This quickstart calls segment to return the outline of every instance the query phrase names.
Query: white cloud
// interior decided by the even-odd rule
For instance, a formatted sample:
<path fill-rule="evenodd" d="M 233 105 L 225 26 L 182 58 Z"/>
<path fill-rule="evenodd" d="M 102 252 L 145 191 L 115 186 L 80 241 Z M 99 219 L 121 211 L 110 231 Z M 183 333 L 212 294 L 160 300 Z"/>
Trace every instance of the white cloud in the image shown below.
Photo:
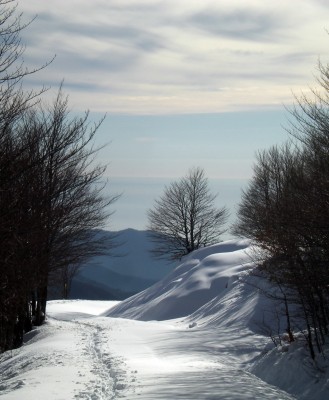
<path fill-rule="evenodd" d="M 319 55 L 326 57 L 329 40 L 325 30 L 329 15 L 329 9 L 322 1 L 300 0 L 265 2 L 261 0 L 200 1 L 120 0 L 56 0 L 56 7 L 42 0 L 20 0 L 19 7 L 27 18 L 36 14 L 40 15 L 23 34 L 23 40 L 27 43 L 26 62 L 33 66 L 42 64 L 56 54 L 56 60 L 42 72 L 30 78 L 30 85 L 45 84 L 55 85 L 64 78 L 72 103 L 76 108 L 119 113 L 142 114 L 165 113 L 213 112 L 271 106 L 291 101 L 291 89 L 304 89 L 312 80 L 312 74 Z"/>

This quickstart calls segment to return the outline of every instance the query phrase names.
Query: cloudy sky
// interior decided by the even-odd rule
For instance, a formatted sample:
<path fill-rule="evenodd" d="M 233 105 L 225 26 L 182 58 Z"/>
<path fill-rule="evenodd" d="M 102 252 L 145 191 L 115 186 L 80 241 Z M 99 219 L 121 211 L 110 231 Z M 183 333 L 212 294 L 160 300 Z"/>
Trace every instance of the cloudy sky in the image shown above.
<path fill-rule="evenodd" d="M 38 15 L 21 37 L 26 45 L 25 60 L 28 66 L 39 66 L 56 55 L 55 60 L 45 69 L 29 78 L 28 84 L 35 88 L 40 85 L 52 86 L 47 96 L 53 96 L 59 84 L 64 78 L 64 87 L 69 96 L 71 109 L 75 112 L 90 109 L 92 119 L 97 119 L 107 112 L 107 118 L 99 130 L 98 142 L 111 144 L 100 154 L 100 160 L 110 163 L 109 175 L 116 179 L 173 178 L 181 176 L 192 166 L 202 166 L 210 178 L 232 180 L 248 179 L 252 174 L 252 165 L 256 150 L 284 141 L 286 137 L 284 129 L 287 117 L 284 107 L 292 103 L 292 92 L 306 91 L 315 82 L 316 66 L 319 56 L 325 64 L 329 59 L 329 6 L 326 0 L 74 0 L 18 0 L 19 8 L 26 21 Z M 125 191 L 129 195 L 130 185 Z"/>
<path fill-rule="evenodd" d="M 328 42 L 329 7 L 326 0 L 161 0 L 59 0 L 48 2 L 41 0 L 19 0 L 19 7 L 27 18 L 39 15 L 29 29 L 24 32 L 24 40 L 27 45 L 26 60 L 30 63 L 38 65 L 56 54 L 56 59 L 52 65 L 32 79 L 55 86 L 64 77 L 67 90 L 75 107 L 83 109 L 91 107 L 93 111 L 132 114 L 212 113 L 270 107 L 291 101 L 291 90 L 300 89 L 310 83 L 318 56 L 327 57 Z"/>

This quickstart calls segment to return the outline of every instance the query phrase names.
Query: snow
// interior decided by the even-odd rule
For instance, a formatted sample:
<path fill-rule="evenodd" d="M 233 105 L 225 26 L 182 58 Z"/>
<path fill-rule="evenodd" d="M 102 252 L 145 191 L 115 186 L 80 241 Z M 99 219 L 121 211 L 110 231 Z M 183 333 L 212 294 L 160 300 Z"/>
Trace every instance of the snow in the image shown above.
<path fill-rule="evenodd" d="M 248 245 L 248 241 L 229 241 L 195 251 L 192 256 L 187 256 L 184 262 L 162 280 L 157 283 L 150 288 L 124 301 L 119 305 L 103 315 L 115 317 L 124 317 L 142 320 L 163 320 L 187 316 L 212 299 L 219 293 L 224 290 L 232 280 L 234 275 L 240 270 L 244 269 L 243 263 L 247 257 L 244 251 Z"/>
<path fill-rule="evenodd" d="M 23 347 L 0 355 L 0 399 L 48 400 L 77 399 L 103 400 L 124 398 L 129 399 L 227 399 L 305 399 L 323 400 L 329 398 L 329 375 L 324 361 L 317 371 L 311 364 L 301 336 L 295 343 L 275 348 L 270 339 L 261 328 L 264 311 L 270 304 L 251 283 L 257 278 L 249 276 L 248 272 L 252 267 L 251 247 L 247 240 L 232 240 L 198 250 L 186 257 L 180 265 L 163 279 L 140 293 L 121 302 L 81 300 L 57 300 L 49 302 L 47 320 L 45 324 L 26 335 Z"/>

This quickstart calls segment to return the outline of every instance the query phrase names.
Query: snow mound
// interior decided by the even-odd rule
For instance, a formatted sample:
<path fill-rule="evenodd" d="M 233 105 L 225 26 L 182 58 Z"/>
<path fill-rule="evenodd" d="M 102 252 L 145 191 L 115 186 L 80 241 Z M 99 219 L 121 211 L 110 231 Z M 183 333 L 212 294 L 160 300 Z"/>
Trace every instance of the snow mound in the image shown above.
<path fill-rule="evenodd" d="M 163 279 L 151 287 L 122 302 L 102 315 L 107 316 L 134 319 L 147 321 L 152 320 L 166 320 L 189 316 L 218 296 L 226 293 L 233 283 L 237 281 L 240 274 L 249 268 L 250 258 L 248 251 L 250 244 L 248 240 L 231 240 L 197 250 L 185 257 L 184 262 Z"/>
<path fill-rule="evenodd" d="M 282 393 L 275 398 L 291 398 L 322 400 L 328 398 L 329 386 L 329 367 L 327 361 L 318 359 L 315 365 L 310 358 L 305 343 L 305 338 L 301 334 L 293 344 L 284 343 L 276 348 L 269 337 L 278 333 L 278 326 L 284 327 L 284 314 L 277 314 L 278 305 L 267 295 L 273 287 L 268 281 L 252 271 L 255 267 L 255 251 L 248 240 L 232 240 L 200 249 L 187 256 L 181 264 L 160 282 L 104 312 L 102 316 L 148 321 L 157 320 L 164 324 L 169 320 L 181 329 L 180 335 L 187 334 L 181 342 L 180 346 L 190 337 L 199 337 L 204 352 L 210 347 L 219 358 L 225 356 L 225 363 L 229 364 L 238 362 L 239 367 L 252 376 L 260 378 L 263 382 L 260 387 L 267 383 L 290 393 L 292 397 Z M 325 352 L 329 359 L 329 345 Z M 269 394 L 258 398 L 271 398 Z"/>
<path fill-rule="evenodd" d="M 247 240 L 225 242 L 195 251 L 185 258 L 182 264 L 160 282 L 127 300 L 120 302 L 77 300 L 48 302 L 47 322 L 26 335 L 23 347 L 0 355 L 0 397 L 7 400 L 46 398 L 50 400 L 67 399 L 169 399 L 188 398 L 194 400 L 223 398 L 228 399 L 278 399 L 323 400 L 329 398 L 329 345 L 325 350 L 326 359 L 318 358 L 314 366 L 307 352 L 303 335 L 297 335 L 294 343 L 287 343 L 283 334 L 280 346 L 275 347 L 269 337 L 269 332 L 277 332 L 277 313 L 273 319 L 271 300 L 262 294 L 269 283 L 258 274 L 253 273 L 253 249 Z M 149 322 L 145 320 L 162 320 Z"/>

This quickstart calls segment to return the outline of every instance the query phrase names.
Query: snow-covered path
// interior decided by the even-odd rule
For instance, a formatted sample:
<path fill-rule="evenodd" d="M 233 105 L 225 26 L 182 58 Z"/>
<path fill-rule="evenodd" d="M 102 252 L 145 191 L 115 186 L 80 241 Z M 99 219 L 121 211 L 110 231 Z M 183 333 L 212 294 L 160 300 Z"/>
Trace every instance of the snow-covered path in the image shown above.
<path fill-rule="evenodd" d="M 269 299 L 261 295 L 254 285 L 246 284 L 250 259 L 244 241 L 229 241 L 196 251 L 165 278 L 146 290 L 120 303 L 82 300 L 49 302 L 47 323 L 27 334 L 24 347 L 0 355 L 0 400 L 59 400 L 162 399 L 169 400 L 182 399 L 191 400 L 214 399 L 232 400 L 247 399 L 284 399 L 321 400 L 328 399 L 329 385 L 327 369 L 317 370 L 311 365 L 304 340 L 298 340 L 290 345 L 274 347 L 263 327 L 264 312 L 271 307 Z M 278 387 L 294 393 L 296 398 L 282 391 Z M 273 330 L 277 329 L 277 321 L 273 319 Z"/>
<path fill-rule="evenodd" d="M 24 347 L 13 352 L 13 357 L 2 361 L 1 372 L 2 377 L 0 397 L 6 400 L 36 400 L 40 399 L 55 400 L 83 399 L 87 400 L 132 399 L 198 399 L 235 399 L 293 399 L 289 395 L 265 383 L 253 375 L 247 372 L 245 362 L 252 360 L 257 353 L 251 337 L 247 339 L 248 331 L 243 332 L 207 330 L 189 326 L 181 320 L 147 322 L 117 318 L 95 317 L 74 309 L 74 304 L 67 303 L 62 310 L 60 304 L 50 305 L 48 323 L 36 331 L 37 335 L 29 340 Z"/>
<path fill-rule="evenodd" d="M 221 339 L 217 332 L 206 332 L 202 330 L 183 328 L 180 323 L 174 324 L 154 322 L 145 322 L 117 319 L 98 319 L 94 321 L 106 333 L 103 337 L 104 341 L 102 345 L 105 353 L 110 352 L 115 362 L 119 362 L 114 369 L 121 372 L 115 377 L 117 383 L 120 382 L 121 395 L 130 399 L 224 399 L 291 399 L 294 398 L 281 391 L 268 385 L 253 375 L 243 370 L 228 347 L 228 343 L 220 343 Z M 243 338 L 240 343 L 231 343 L 232 348 L 236 346 L 235 352 L 241 355 Z M 107 330 L 105 326 L 111 326 L 111 330 Z M 245 349 L 247 353 L 251 350 Z"/>
<path fill-rule="evenodd" d="M 81 318 L 82 314 L 71 312 L 61 314 L 51 313 L 47 324 L 37 330 L 37 335 L 29 340 L 24 347 L 13 352 L 13 357 L 2 361 L 1 368 L 2 379 L 0 397 L 5 400 L 36 400 L 40 399 L 55 400 L 83 399 L 88 400 L 133 399 L 226 399 L 293 399 L 289 395 L 265 383 L 246 371 L 238 360 L 245 355 L 246 359 L 252 357 L 252 349 L 243 345 L 245 338 L 230 340 L 223 337 L 228 333 L 212 332 L 186 326 L 180 321 L 148 322 L 100 317 Z"/>

